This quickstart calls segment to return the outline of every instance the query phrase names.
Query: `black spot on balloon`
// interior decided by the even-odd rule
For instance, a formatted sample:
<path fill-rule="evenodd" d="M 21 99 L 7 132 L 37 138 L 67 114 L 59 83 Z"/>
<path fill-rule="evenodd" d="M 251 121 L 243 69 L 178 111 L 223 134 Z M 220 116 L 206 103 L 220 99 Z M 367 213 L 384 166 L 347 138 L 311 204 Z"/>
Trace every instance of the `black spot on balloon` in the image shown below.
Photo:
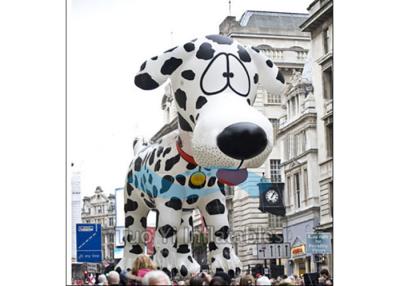
<path fill-rule="evenodd" d="M 185 131 L 191 132 L 193 131 L 192 128 L 188 122 L 182 117 L 180 113 L 178 113 L 178 120 L 180 128 Z"/>
<path fill-rule="evenodd" d="M 171 277 L 171 273 L 168 269 L 164 267 L 162 270 L 168 277 Z"/>
<path fill-rule="evenodd" d="M 246 100 L 249 106 L 250 105 L 251 107 L 251 103 L 250 99 L 246 99 Z"/>
<path fill-rule="evenodd" d="M 134 166 L 134 170 L 136 171 L 140 171 L 142 162 L 142 158 L 141 157 L 137 157 L 137 159 L 135 161 Z"/>
<path fill-rule="evenodd" d="M 177 250 L 177 253 L 189 253 L 190 251 L 190 250 L 187 244 L 183 244 L 179 246 Z"/>
<path fill-rule="evenodd" d="M 178 270 L 175 266 L 173 269 L 172 267 L 171 274 L 172 272 L 172 277 L 174 277 L 178 274 Z"/>
<path fill-rule="evenodd" d="M 158 229 L 158 230 L 160 234 L 163 238 L 168 238 L 173 236 L 176 232 L 176 231 L 171 225 L 167 224 Z"/>
<path fill-rule="evenodd" d="M 216 242 L 210 242 L 208 246 L 209 247 L 209 251 L 213 251 L 218 249 L 218 248 L 215 243 Z"/>
<path fill-rule="evenodd" d="M 195 49 L 195 45 L 192 43 L 187 43 L 183 46 L 185 50 L 185 51 L 189 52 L 194 50 Z"/>
<path fill-rule="evenodd" d="M 188 80 L 193 80 L 195 77 L 195 73 L 191 70 L 186 70 L 181 73 L 182 77 Z"/>
<path fill-rule="evenodd" d="M 134 81 L 136 85 L 137 86 L 142 89 L 147 90 L 151 90 L 156 88 L 160 85 L 147 73 L 142 73 L 144 74 L 139 74 L 135 76 L 135 80 Z"/>
<path fill-rule="evenodd" d="M 164 151 L 162 157 L 164 157 L 171 151 L 171 147 L 167 147 Z"/>
<path fill-rule="evenodd" d="M 164 258 L 168 256 L 169 254 L 169 250 L 167 248 L 163 248 L 160 252 Z"/>
<path fill-rule="evenodd" d="M 233 43 L 233 41 L 232 39 L 225 36 L 219 35 L 207 35 L 206 38 L 215 42 L 219 44 L 222 44 L 229 45 Z"/>
<path fill-rule="evenodd" d="M 223 214 L 225 211 L 225 207 L 221 202 L 219 199 L 215 199 L 211 201 L 206 205 L 206 211 L 211 215 Z"/>
<path fill-rule="evenodd" d="M 284 77 L 283 76 L 281 72 L 279 70 L 276 78 L 278 80 L 283 84 L 285 83 Z"/>
<path fill-rule="evenodd" d="M 127 188 L 127 192 L 128 196 L 131 196 L 131 194 L 133 190 L 133 188 L 130 183 L 127 183 L 126 188 Z"/>
<path fill-rule="evenodd" d="M 166 61 L 165 62 L 161 68 L 161 73 L 164 75 L 171 75 L 182 63 L 183 62 L 182 59 L 178 59 L 174 57 L 172 57 Z"/>
<path fill-rule="evenodd" d="M 187 257 L 190 262 L 193 263 L 193 260 L 191 256 L 190 255 Z"/>
<path fill-rule="evenodd" d="M 189 224 L 192 228 L 193 226 L 193 218 L 191 215 L 189 218 Z"/>
<path fill-rule="evenodd" d="M 260 52 L 260 50 L 252 46 L 251 48 L 258 53 Z"/>
<path fill-rule="evenodd" d="M 224 184 L 219 181 L 217 183 L 220 190 L 223 196 L 224 195 L 225 197 L 225 188 Z"/>
<path fill-rule="evenodd" d="M 213 177 L 210 177 L 208 182 L 207 185 L 209 187 L 213 186 L 214 185 L 216 181 L 216 177 L 215 176 L 211 176 Z"/>
<path fill-rule="evenodd" d="M 231 258 L 230 255 L 230 249 L 227 247 L 226 246 L 223 250 L 223 256 L 225 259 L 229 259 Z"/>
<path fill-rule="evenodd" d="M 157 152 L 157 157 L 161 157 L 160 156 L 163 151 L 163 147 L 161 146 L 159 146 Z"/>
<path fill-rule="evenodd" d="M 240 59 L 244 62 L 251 62 L 251 58 L 249 54 L 246 50 L 246 49 L 239 45 L 238 46 L 238 54 Z"/>
<path fill-rule="evenodd" d="M 165 51 L 164 53 L 166 53 L 171 52 L 177 48 L 177 47 L 177 46 L 170 49 Z"/>
<path fill-rule="evenodd" d="M 228 274 L 231 279 L 234 278 L 235 274 L 235 271 L 231 269 L 228 271 Z"/>
<path fill-rule="evenodd" d="M 128 227 L 134 223 L 134 218 L 131 216 L 129 216 L 125 218 L 125 227 Z"/>
<path fill-rule="evenodd" d="M 165 166 L 165 170 L 167 171 L 171 170 L 174 166 L 175 165 L 179 162 L 180 158 L 180 154 L 175 155 L 177 156 L 172 157 L 167 160 L 166 161 Z"/>
<path fill-rule="evenodd" d="M 152 165 L 153 164 L 156 150 L 157 149 L 153 149 L 153 150 L 149 159 L 149 165 Z"/>
<path fill-rule="evenodd" d="M 197 165 L 190 163 L 188 163 L 186 167 L 188 170 L 191 170 L 197 167 Z"/>
<path fill-rule="evenodd" d="M 136 245 L 132 245 L 132 247 L 130 251 L 129 251 L 130 253 L 139 254 L 143 253 L 143 250 L 141 246 L 137 244 Z"/>
<path fill-rule="evenodd" d="M 162 185 L 162 186 L 160 190 L 160 194 L 162 194 L 168 191 L 173 183 L 174 182 L 174 178 L 173 177 L 169 175 L 165 175 L 162 179 L 161 183 Z"/>
<path fill-rule="evenodd" d="M 207 99 L 203 96 L 199 96 L 196 102 L 196 109 L 198 109 L 202 108 L 203 105 L 207 103 Z"/>
<path fill-rule="evenodd" d="M 184 185 L 186 180 L 185 176 L 184 176 L 180 174 L 176 176 L 176 180 L 177 180 L 179 184 Z"/>
<path fill-rule="evenodd" d="M 199 49 L 196 54 L 196 57 L 200 59 L 208 60 L 212 58 L 214 54 L 215 50 L 213 49 L 212 48 L 211 44 L 207 43 L 202 43 L 204 44 L 201 44 Z"/>
<path fill-rule="evenodd" d="M 188 196 L 186 201 L 187 201 L 188 204 L 194 204 L 199 198 L 199 196 L 195 194 L 190 195 Z"/>
<path fill-rule="evenodd" d="M 140 222 L 143 228 L 146 228 L 147 226 L 147 218 L 146 217 L 142 217 L 140 220 Z"/>
<path fill-rule="evenodd" d="M 180 210 L 182 207 L 182 202 L 179 198 L 175 197 L 172 197 L 169 201 L 165 203 L 166 206 L 175 210 Z"/>
<path fill-rule="evenodd" d="M 138 207 L 138 203 L 130 199 L 127 199 L 127 203 L 124 206 L 124 211 L 126 212 L 131 211 L 135 211 Z"/>
<path fill-rule="evenodd" d="M 215 232 L 215 235 L 223 239 L 227 239 L 229 235 L 229 228 L 228 226 L 224 226 L 219 229 L 219 230 Z"/>
<path fill-rule="evenodd" d="M 154 170 L 156 172 L 160 170 L 161 162 L 161 160 L 158 160 L 155 165 Z"/>
<path fill-rule="evenodd" d="M 179 89 L 177 89 L 175 93 L 175 98 L 178 105 L 178 106 L 184 110 L 186 110 L 186 102 L 187 98 L 186 94 L 183 90 Z"/>
<path fill-rule="evenodd" d="M 158 56 L 155 56 L 150 59 L 152 60 L 157 60 Z"/>
<path fill-rule="evenodd" d="M 271 69 L 273 66 L 273 64 L 271 60 L 267 60 L 266 63 Z"/>
<path fill-rule="evenodd" d="M 195 122 L 193 115 L 190 115 L 190 119 L 194 124 Z"/>
<path fill-rule="evenodd" d="M 155 199 L 158 195 L 158 190 L 156 186 L 153 186 L 152 191 L 153 191 L 152 195 Z"/>
<path fill-rule="evenodd" d="M 148 180 L 149 184 L 152 184 L 153 178 L 151 174 L 149 174 Z"/>
<path fill-rule="evenodd" d="M 255 73 L 253 80 L 254 78 L 254 84 L 257 84 L 259 79 L 257 72 L 256 75 Z"/>
<path fill-rule="evenodd" d="M 180 270 L 180 274 L 185 277 L 188 273 L 188 272 L 187 268 L 183 265 L 182 265 Z"/>
<path fill-rule="evenodd" d="M 146 199 L 143 199 L 143 200 L 148 207 L 152 209 L 153 208 L 155 207 L 155 204 L 152 202 Z"/>
<path fill-rule="evenodd" d="M 211 259 L 212 264 L 215 260 L 216 260 L 213 256 Z"/>
<path fill-rule="evenodd" d="M 140 67 L 140 71 L 144 70 L 146 66 L 146 60 Z"/>

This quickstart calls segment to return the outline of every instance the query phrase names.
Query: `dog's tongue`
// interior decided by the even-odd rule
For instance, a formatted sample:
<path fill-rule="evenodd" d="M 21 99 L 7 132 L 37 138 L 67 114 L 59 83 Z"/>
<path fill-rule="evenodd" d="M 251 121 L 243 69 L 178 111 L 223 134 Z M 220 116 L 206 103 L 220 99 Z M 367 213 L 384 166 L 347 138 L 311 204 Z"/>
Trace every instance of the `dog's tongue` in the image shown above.
<path fill-rule="evenodd" d="M 247 169 L 239 169 L 235 170 L 225 169 L 219 169 L 216 174 L 216 175 L 220 182 L 221 182 L 230 186 L 238 185 L 243 182 L 247 179 L 248 175 Z"/>

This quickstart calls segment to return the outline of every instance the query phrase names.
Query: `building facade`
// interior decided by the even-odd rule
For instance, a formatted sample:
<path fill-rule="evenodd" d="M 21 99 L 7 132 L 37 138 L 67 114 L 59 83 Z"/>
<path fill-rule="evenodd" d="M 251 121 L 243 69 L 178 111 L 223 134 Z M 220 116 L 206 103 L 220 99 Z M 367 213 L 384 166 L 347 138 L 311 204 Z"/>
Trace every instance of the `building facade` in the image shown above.
<path fill-rule="evenodd" d="M 115 195 L 113 194 L 106 195 L 102 189 L 102 188 L 98 186 L 95 191 L 94 195 L 90 196 L 91 197 L 85 196 L 83 199 L 82 213 L 81 214 L 82 219 L 82 223 L 102 224 L 102 254 L 103 260 L 114 260 L 114 249 L 116 216 L 115 209 Z"/>
<path fill-rule="evenodd" d="M 81 174 L 77 166 L 72 163 L 71 190 L 71 215 L 72 237 L 72 249 L 71 258 L 72 262 L 76 262 L 76 224 L 81 223 Z"/>
<path fill-rule="evenodd" d="M 309 18 L 301 24 L 300 28 L 306 32 L 310 32 L 311 36 L 311 55 L 312 77 L 317 115 L 318 151 L 318 158 L 319 174 L 318 181 L 320 192 L 319 191 L 320 211 L 320 220 L 319 224 L 315 229 L 316 231 L 329 233 L 333 236 L 333 0 L 315 0 L 309 5 L 308 10 L 310 14 Z M 332 274 L 333 269 L 332 264 L 332 254 L 319 257 L 321 267 L 327 267 Z"/>
<path fill-rule="evenodd" d="M 310 46 L 310 37 L 308 32 L 301 31 L 299 27 L 307 18 L 308 14 L 259 11 L 246 11 L 237 22 L 236 17 L 229 16 L 219 25 L 220 34 L 228 36 L 247 46 L 254 46 L 269 57 L 279 68 L 286 80 L 294 74 L 302 71 Z M 281 153 L 281 146 L 275 142 L 274 147 L 266 162 L 260 168 L 248 170 L 259 175 L 250 177 L 246 182 L 243 189 L 235 188 L 229 210 L 232 214 L 233 236 L 234 245 L 237 253 L 242 262 L 245 269 L 251 269 L 258 264 L 264 265 L 265 261 L 257 258 L 256 248 L 258 243 L 266 243 L 272 235 L 279 237 L 283 237 L 282 226 L 282 218 L 277 216 L 263 213 L 259 210 L 259 199 L 257 185 L 262 177 L 272 182 L 283 182 L 281 167 L 282 162 Z M 279 129 L 279 120 L 286 112 L 281 96 L 276 96 L 269 94 L 260 86 L 258 90 L 254 106 L 268 118 L 273 125 L 275 138 Z M 269 260 L 267 267 L 275 264 L 276 260 Z M 257 194 L 256 196 L 249 194 Z"/>
<path fill-rule="evenodd" d="M 286 215 L 283 221 L 283 235 L 285 242 L 289 242 L 291 247 L 291 257 L 285 263 L 285 268 L 288 275 L 295 274 L 302 274 L 317 271 L 317 262 L 314 256 L 307 254 L 307 235 L 314 233 L 315 228 L 319 223 L 319 191 L 318 140 L 316 124 L 317 114 L 309 69 L 310 63 L 306 63 L 303 73 L 296 73 L 290 78 L 283 98 L 286 114 L 280 118 L 280 124 L 277 136 L 277 144 L 281 145 L 282 155 L 282 166 L 283 179 L 285 183 L 284 196 L 286 211 Z"/>

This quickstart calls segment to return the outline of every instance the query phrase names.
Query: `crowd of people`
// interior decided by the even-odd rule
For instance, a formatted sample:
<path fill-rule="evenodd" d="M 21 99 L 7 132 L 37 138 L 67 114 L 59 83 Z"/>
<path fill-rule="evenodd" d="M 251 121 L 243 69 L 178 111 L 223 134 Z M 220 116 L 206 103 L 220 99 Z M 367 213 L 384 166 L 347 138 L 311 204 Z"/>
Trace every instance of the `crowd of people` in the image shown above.
<path fill-rule="evenodd" d="M 304 281 L 304 277 L 300 277 L 296 275 L 287 276 L 285 275 L 275 278 L 269 278 L 265 275 L 257 274 L 254 276 L 249 273 L 244 274 L 239 277 L 235 278 L 230 277 L 226 272 L 218 272 L 213 275 L 203 272 L 197 274 L 187 279 L 179 279 L 178 276 L 172 279 L 164 272 L 158 269 L 152 260 L 147 255 L 140 255 L 135 261 L 130 272 L 123 272 L 111 271 L 105 274 L 99 275 L 95 280 L 88 283 L 90 285 L 111 285 L 132 286 L 144 285 L 142 286 L 155 285 L 198 286 L 223 286 L 227 285 L 232 286 L 285 285 L 308 285 L 325 286 L 334 285 L 328 269 L 321 269 L 317 283 L 310 284 Z"/>

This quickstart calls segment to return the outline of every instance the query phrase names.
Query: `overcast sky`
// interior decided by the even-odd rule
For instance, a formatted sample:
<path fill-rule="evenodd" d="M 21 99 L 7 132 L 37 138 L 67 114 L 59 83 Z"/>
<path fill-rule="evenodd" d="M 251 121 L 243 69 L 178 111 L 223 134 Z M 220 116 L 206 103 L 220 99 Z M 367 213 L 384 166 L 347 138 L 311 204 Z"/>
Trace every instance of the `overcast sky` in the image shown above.
<path fill-rule="evenodd" d="M 151 137 L 163 124 L 163 118 L 161 110 L 161 98 L 164 91 L 162 87 L 152 91 L 142 91 L 133 84 L 133 79 L 142 62 L 170 48 L 202 35 L 218 33 L 219 25 L 229 13 L 229 0 L 157 0 L 71 0 L 68 12 L 67 89 L 67 140 L 68 168 L 72 161 L 81 172 L 81 189 L 84 196 L 94 192 L 96 186 L 100 186 L 108 193 L 123 185 L 128 166 L 133 156 L 132 143 L 135 136 Z M 231 15 L 239 19 L 246 10 L 256 10 L 306 13 L 311 0 L 231 0 Z"/>

